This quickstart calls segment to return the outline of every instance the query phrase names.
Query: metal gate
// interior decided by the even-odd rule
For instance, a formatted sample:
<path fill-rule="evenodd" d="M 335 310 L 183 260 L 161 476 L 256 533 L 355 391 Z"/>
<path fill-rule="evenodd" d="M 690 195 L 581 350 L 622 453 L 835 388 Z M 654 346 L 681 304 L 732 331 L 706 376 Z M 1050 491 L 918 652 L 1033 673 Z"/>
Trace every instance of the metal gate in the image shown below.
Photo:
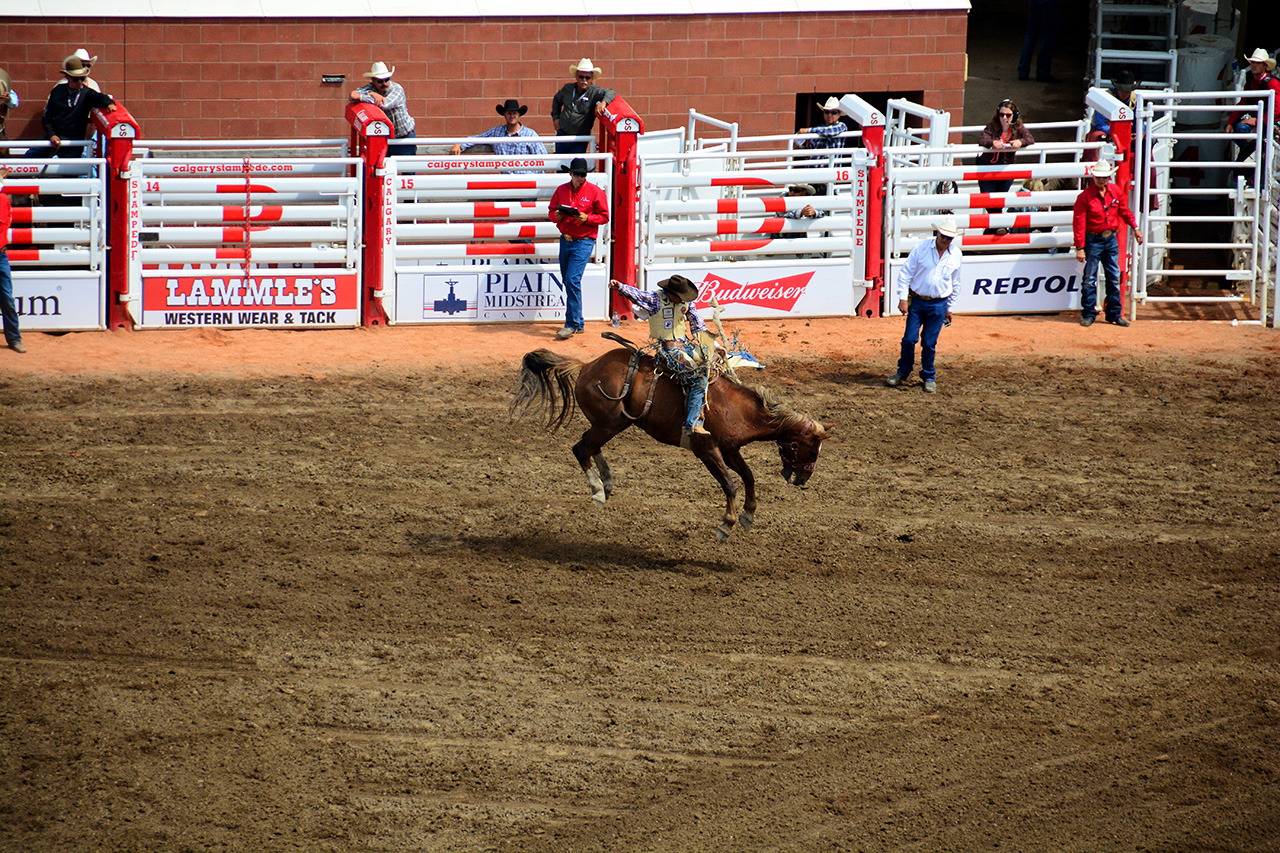
<path fill-rule="evenodd" d="M 532 157 L 482 156 L 424 156 L 389 158 L 386 164 L 390 200 L 384 247 L 383 280 L 379 283 L 382 305 L 391 324 L 563 320 L 567 299 L 559 276 L 559 230 L 549 218 L 548 199 L 570 176 L 558 168 L 579 155 L 601 171 L 591 171 L 587 178 L 611 197 L 612 154 L 554 155 Z M 608 273 L 612 249 L 609 224 L 600 227 L 594 252 L 582 279 L 583 312 L 586 320 L 604 320 L 608 315 Z"/>
<path fill-rule="evenodd" d="M 105 329 L 107 224 L 105 160 L 87 158 L 83 159 L 7 159 L 0 164 L 12 170 L 2 189 L 12 203 L 13 224 L 7 236 L 7 252 L 12 270 L 14 296 L 23 331 L 57 331 Z"/>
<path fill-rule="evenodd" d="M 346 327 L 359 325 L 361 181 L 356 157 L 241 157 L 233 159 L 192 157 L 134 158 L 128 183 L 129 243 L 128 290 L 124 301 L 135 324 L 142 328 L 202 326 L 292 328 Z"/>
<path fill-rule="evenodd" d="M 1274 93 L 1268 90 L 1251 92 L 1138 92 L 1135 111 L 1140 168 L 1137 172 L 1135 214 L 1146 229 L 1148 241 L 1131 258 L 1131 313 L 1136 313 L 1137 303 L 1252 303 L 1260 306 L 1260 321 L 1265 323 L 1274 299 L 1274 282 L 1271 270 L 1274 237 L 1270 217 L 1258 215 L 1260 186 L 1265 197 L 1271 182 L 1274 147 L 1269 132 L 1274 120 Z M 1187 278 L 1222 279 L 1233 287 L 1217 295 L 1176 295 L 1152 293 L 1152 283 Z M 1257 119 L 1254 133 L 1224 132 L 1228 114 L 1238 111 Z M 1253 144 L 1256 155 L 1244 161 L 1232 158 L 1232 143 Z M 1205 226 L 1220 225 L 1231 234 L 1225 239 L 1215 239 Z M 1200 259 L 1190 266 L 1179 265 L 1173 253 Z M 1199 211 L 1171 213 L 1181 199 L 1183 207 L 1201 206 Z M 1166 152 L 1171 144 L 1175 153 L 1171 159 Z M 1175 229 L 1184 233 L 1175 240 Z"/>

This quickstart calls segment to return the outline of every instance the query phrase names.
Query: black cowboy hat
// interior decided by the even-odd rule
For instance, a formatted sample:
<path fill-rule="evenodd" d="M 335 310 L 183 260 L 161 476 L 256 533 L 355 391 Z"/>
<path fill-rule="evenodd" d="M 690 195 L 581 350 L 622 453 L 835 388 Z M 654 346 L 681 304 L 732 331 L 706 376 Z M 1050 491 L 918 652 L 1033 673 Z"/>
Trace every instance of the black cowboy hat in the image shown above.
<path fill-rule="evenodd" d="M 695 302 L 698 296 L 697 287 L 686 277 L 679 275 L 674 275 L 668 279 L 660 282 L 658 286 L 674 301 L 689 303 Z"/>
<path fill-rule="evenodd" d="M 588 164 L 585 158 L 575 157 L 570 162 L 567 168 L 572 175 L 585 176 L 589 170 Z"/>
<path fill-rule="evenodd" d="M 528 106 L 519 104 L 518 99 L 507 99 L 504 104 L 498 105 L 495 108 L 498 115 L 503 115 L 508 111 L 518 111 L 521 116 L 527 114 Z"/>
<path fill-rule="evenodd" d="M 1129 69 L 1120 69 L 1112 80 L 1113 85 L 1118 89 L 1122 89 L 1126 91 L 1132 91 L 1136 84 L 1136 80 L 1134 74 Z"/>

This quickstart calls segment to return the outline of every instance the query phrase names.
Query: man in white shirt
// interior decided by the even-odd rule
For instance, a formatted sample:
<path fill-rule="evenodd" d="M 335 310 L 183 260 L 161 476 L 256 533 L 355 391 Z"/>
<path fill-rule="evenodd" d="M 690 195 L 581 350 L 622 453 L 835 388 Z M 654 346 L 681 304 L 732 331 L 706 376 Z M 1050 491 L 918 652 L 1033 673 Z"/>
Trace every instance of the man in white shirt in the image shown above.
<path fill-rule="evenodd" d="M 936 389 L 934 365 L 937 341 L 942 325 L 950 323 L 952 306 L 960 287 L 961 251 L 953 242 L 958 230 L 954 219 L 949 217 L 937 225 L 934 240 L 923 241 L 913 249 L 897 276 L 895 287 L 899 310 L 906 315 L 906 330 L 901 343 L 901 352 L 896 373 L 886 379 L 888 387 L 899 387 L 913 371 L 916 340 L 921 340 L 921 375 L 924 393 L 934 393 Z"/>

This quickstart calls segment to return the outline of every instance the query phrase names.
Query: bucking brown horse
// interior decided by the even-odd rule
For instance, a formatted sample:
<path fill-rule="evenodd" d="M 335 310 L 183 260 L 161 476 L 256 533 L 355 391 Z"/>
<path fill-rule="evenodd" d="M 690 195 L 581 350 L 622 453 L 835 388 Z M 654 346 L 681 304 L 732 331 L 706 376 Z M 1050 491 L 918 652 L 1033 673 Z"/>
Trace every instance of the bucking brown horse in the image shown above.
<path fill-rule="evenodd" d="M 680 385 L 666 376 L 655 377 L 653 356 L 619 347 L 588 363 L 540 349 L 524 355 L 519 384 L 511 404 L 512 414 L 520 414 L 532 408 L 546 411 L 549 431 L 564 426 L 577 405 L 591 424 L 572 450 L 586 477 L 594 501 L 602 507 L 613 490 L 613 476 L 601 449 L 609 440 L 634 424 L 661 443 L 679 446 L 684 416 L 684 392 Z M 710 435 L 692 435 L 692 450 L 716 479 L 726 496 L 726 509 L 716 535 L 721 543 L 727 539 L 735 523 L 749 531 L 757 504 L 754 475 L 739 451 L 749 443 L 765 440 L 778 442 L 784 480 L 803 486 L 813 472 L 822 443 L 831 428 L 785 407 L 763 390 L 722 377 L 709 385 L 704 423 Z M 737 491 L 730 470 L 739 475 L 746 493 L 741 512 L 736 509 Z"/>

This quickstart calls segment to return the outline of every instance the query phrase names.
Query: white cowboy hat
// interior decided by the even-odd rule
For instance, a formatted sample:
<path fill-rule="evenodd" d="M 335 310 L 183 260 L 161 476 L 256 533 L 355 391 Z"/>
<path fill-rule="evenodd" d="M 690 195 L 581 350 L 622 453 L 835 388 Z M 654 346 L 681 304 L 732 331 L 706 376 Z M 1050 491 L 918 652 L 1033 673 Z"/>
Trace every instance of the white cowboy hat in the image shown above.
<path fill-rule="evenodd" d="M 362 77 L 378 79 L 388 79 L 395 73 L 395 68 L 393 65 L 389 70 L 384 62 L 379 61 L 373 63 L 370 71 L 363 73 Z"/>
<path fill-rule="evenodd" d="M 954 238 L 959 233 L 956 221 L 953 217 L 946 217 L 936 224 L 936 229 L 939 235 Z"/>
<path fill-rule="evenodd" d="M 1251 63 L 1256 62 L 1263 63 L 1267 66 L 1268 70 L 1273 70 L 1276 66 L 1276 60 L 1269 55 L 1268 51 L 1262 48 L 1257 48 L 1252 55 L 1245 57 L 1246 61 Z"/>
<path fill-rule="evenodd" d="M 821 105 L 821 109 L 825 111 L 834 110 L 839 110 L 839 101 L 835 96 L 831 96 Z"/>
<path fill-rule="evenodd" d="M 570 71 L 576 75 L 578 73 L 592 73 L 593 79 L 601 75 L 601 69 L 593 65 L 591 59 L 583 57 L 576 65 L 570 65 Z"/>
<path fill-rule="evenodd" d="M 97 56 L 90 56 L 87 50 L 82 48 L 76 50 L 73 55 L 74 56 L 80 59 L 83 64 L 90 65 L 95 64 L 98 58 Z"/>
<path fill-rule="evenodd" d="M 1100 178 L 1105 177 L 1111 177 L 1114 173 L 1115 169 L 1111 162 L 1107 160 L 1100 160 L 1090 168 L 1091 176 Z"/>

